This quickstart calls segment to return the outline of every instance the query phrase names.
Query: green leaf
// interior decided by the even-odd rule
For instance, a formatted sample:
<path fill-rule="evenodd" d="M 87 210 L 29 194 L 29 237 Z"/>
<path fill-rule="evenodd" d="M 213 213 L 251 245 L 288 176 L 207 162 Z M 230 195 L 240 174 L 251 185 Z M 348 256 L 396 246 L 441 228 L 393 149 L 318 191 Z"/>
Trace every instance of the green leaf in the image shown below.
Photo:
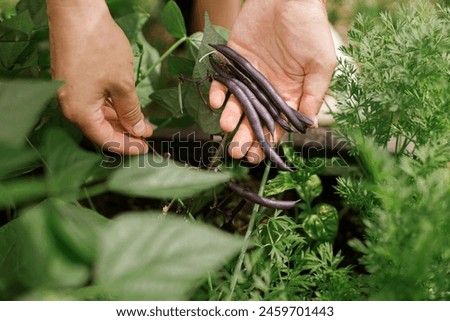
<path fill-rule="evenodd" d="M 156 213 L 149 213 L 139 214 L 127 213 L 117 219 L 103 235 L 103 242 L 95 272 L 94 284 L 117 299 L 136 300 L 179 300 L 187 298 L 187 292 L 198 285 L 200 279 L 206 277 L 207 273 L 219 267 L 241 248 L 242 243 L 241 239 L 206 225 L 188 222 L 180 218 L 170 217 L 158 217 Z"/>
<path fill-rule="evenodd" d="M 189 47 L 189 51 L 190 57 L 192 57 L 195 59 L 198 55 L 199 49 L 201 45 L 203 37 L 203 32 L 196 32 L 189 36 L 189 37 L 187 41 Z"/>
<path fill-rule="evenodd" d="M 154 102 L 163 108 L 169 111 L 173 117 L 178 118 L 183 117 L 183 114 L 179 105 L 179 99 L 178 101 L 179 91 L 178 87 L 173 87 L 171 88 L 166 88 L 157 90 L 151 94 L 150 98 Z"/>
<path fill-rule="evenodd" d="M 140 103 L 143 108 L 147 106 L 151 101 L 150 97 L 151 93 L 153 93 L 154 89 L 152 85 L 151 81 L 149 77 L 147 77 L 139 82 L 139 83 L 136 87 L 136 89 L 138 97 Z"/>
<path fill-rule="evenodd" d="M 28 11 L 25 11 L 1 22 L 0 23 L 0 69 L 7 70 L 13 69 L 14 66 L 24 51 L 28 48 L 33 29 L 33 22 Z"/>
<path fill-rule="evenodd" d="M 86 180 L 90 171 L 93 169 L 94 165 L 99 163 L 100 159 L 99 155 L 81 149 L 66 132 L 58 128 L 49 128 L 47 132 L 44 136 L 44 142 L 41 151 L 46 163 L 46 177 L 50 195 L 64 195 L 65 198 L 72 196 L 75 200 L 78 195 L 79 188 Z"/>
<path fill-rule="evenodd" d="M 209 45 L 214 44 L 225 43 L 226 41 L 216 30 L 212 24 L 206 12 L 205 15 L 205 26 L 201 43 L 198 49 L 198 54 L 196 58 L 196 64 L 194 68 L 194 72 L 193 75 L 194 79 L 200 79 L 204 78 L 207 74 L 208 70 L 211 70 L 209 64 L 208 59 L 203 59 L 201 62 L 200 59 L 213 50 Z"/>
<path fill-rule="evenodd" d="M 319 204 L 313 208 L 312 213 L 306 217 L 303 223 L 303 227 L 306 233 L 313 239 L 320 242 L 333 241 L 337 234 L 339 221 L 337 212 L 336 208 L 328 204 Z"/>
<path fill-rule="evenodd" d="M 29 40 L 31 37 L 34 25 L 31 17 L 29 11 L 24 11 L 10 18 L 0 22 L 0 43 L 4 41 L 12 41 Z"/>
<path fill-rule="evenodd" d="M 267 185 L 264 191 L 265 196 L 277 195 L 287 190 L 295 189 L 297 187 L 297 183 L 293 178 L 293 177 L 290 173 L 284 172 L 279 172 L 277 176 L 267 182 Z"/>
<path fill-rule="evenodd" d="M 88 268 L 70 259 L 61 244 L 54 236 L 49 221 L 50 213 L 55 210 L 48 200 L 26 211 L 15 220 L 0 228 L 0 280 L 0 284 L 10 286 L 30 288 L 54 288 L 78 286 L 87 282 L 89 275 Z"/>
<path fill-rule="evenodd" d="M 130 42 L 133 43 L 137 41 L 140 34 L 142 34 L 142 29 L 149 17 L 148 13 L 139 12 L 135 12 L 118 18 L 115 21 L 123 31 L 127 37 Z"/>
<path fill-rule="evenodd" d="M 48 188 L 45 180 L 41 178 L 33 178 L 27 177 L 18 179 L 10 180 L 4 182 L 0 182 L 0 208 L 16 207 L 26 202 L 44 198 L 48 193 Z"/>
<path fill-rule="evenodd" d="M 36 162 L 34 162 L 38 156 L 36 152 L 31 149 L 27 148 L 19 148 L 11 147 L 8 145 L 0 144 L 0 150 L 2 151 L 0 155 L 0 180 L 5 178 L 9 178 L 13 176 L 22 174 L 27 171 L 36 167 Z"/>
<path fill-rule="evenodd" d="M 18 270 L 22 263 L 19 255 L 18 254 L 20 246 L 20 238 L 18 237 L 23 231 L 18 221 L 19 220 L 14 220 L 0 228 L 0 299 L 5 300 L 9 300 L 12 298 L 7 295 L 14 296 L 23 289 L 19 285 L 18 279 L 19 275 Z"/>
<path fill-rule="evenodd" d="M 17 4 L 17 12 L 20 13 L 25 11 L 29 12 L 34 24 L 36 29 L 40 29 L 48 25 L 48 21 L 46 4 L 46 0 L 20 0 Z"/>
<path fill-rule="evenodd" d="M 40 114 L 44 108 L 48 100 L 55 95 L 56 90 L 60 87 L 61 83 L 41 80 L 27 81 L 22 80 L 6 81 L 0 80 L 0 129 L 0 142 L 12 146 L 19 146 L 25 142 L 28 133 L 36 123 Z"/>
<path fill-rule="evenodd" d="M 92 264 L 97 257 L 100 238 L 100 235 L 109 221 L 104 217 L 94 211 L 57 200 L 53 200 L 52 205 L 54 209 L 51 213 L 49 220 L 54 234 L 59 243 L 65 248 L 66 255 L 77 261 L 87 264 Z"/>
<path fill-rule="evenodd" d="M 141 78 L 147 71 L 160 57 L 158 51 L 148 43 L 142 31 L 145 24 L 149 17 L 148 13 L 142 12 L 135 12 L 116 19 L 116 21 L 124 32 L 131 43 L 134 59 L 134 70 L 137 86 L 136 88 L 139 100 L 142 106 L 147 106 L 151 101 L 149 97 L 154 90 L 151 82 L 159 80 L 160 66 L 154 68 L 151 74 L 145 78 Z"/>
<path fill-rule="evenodd" d="M 304 200 L 310 202 L 321 194 L 323 190 L 322 184 L 319 176 L 315 174 L 308 176 L 301 176 L 301 178 L 297 180 L 298 183 L 296 189 L 300 197 Z M 298 177 L 300 175 L 295 175 Z"/>
<path fill-rule="evenodd" d="M 0 42 L 0 69 L 5 70 L 12 69 L 19 57 L 29 45 L 29 41 L 20 41 L 16 42 Z"/>
<path fill-rule="evenodd" d="M 199 90 L 195 84 L 188 84 L 186 83 L 183 87 L 183 106 L 189 116 L 191 116 L 203 132 L 210 134 L 216 134 L 222 132 L 219 123 L 220 118 L 222 111 L 220 110 L 211 110 L 209 106 L 205 105 L 205 103 L 202 99 L 200 95 Z M 207 103 L 209 100 L 208 96 L 209 87 L 204 84 L 200 85 L 200 89 L 205 100 Z"/>
<path fill-rule="evenodd" d="M 184 37 L 187 33 L 183 16 L 181 11 L 175 1 L 171 0 L 165 5 L 162 11 L 161 16 L 162 21 L 168 32 L 174 37 L 179 39 Z"/>
<path fill-rule="evenodd" d="M 183 198 L 192 196 L 202 191 L 213 187 L 230 179 L 230 174 L 208 172 L 194 169 L 189 169 L 182 165 L 155 155 L 148 154 L 133 158 L 130 164 L 119 169 L 111 175 L 108 184 L 111 191 L 117 192 L 125 195 L 154 198 Z"/>
<path fill-rule="evenodd" d="M 192 76 L 195 64 L 195 63 L 196 62 L 191 59 L 175 56 L 169 56 L 168 61 L 168 69 L 169 73 L 175 76 L 179 76 L 180 74 L 188 76 Z"/>

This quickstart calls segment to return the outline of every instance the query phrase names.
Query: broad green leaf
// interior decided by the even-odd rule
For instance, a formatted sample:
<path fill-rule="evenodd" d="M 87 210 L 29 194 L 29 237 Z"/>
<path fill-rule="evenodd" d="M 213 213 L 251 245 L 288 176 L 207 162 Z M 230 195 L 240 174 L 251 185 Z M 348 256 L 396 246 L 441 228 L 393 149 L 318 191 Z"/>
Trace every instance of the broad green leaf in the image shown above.
<path fill-rule="evenodd" d="M 29 45 L 29 41 L 6 42 L 0 42 L 0 70 L 8 70 L 12 69 L 19 57 Z"/>
<path fill-rule="evenodd" d="M 170 88 L 166 88 L 157 90 L 151 94 L 150 98 L 154 102 L 165 109 L 169 111 L 172 115 L 174 117 L 178 118 L 183 117 L 183 114 L 179 104 L 179 91 L 178 87 L 174 87 Z"/>
<path fill-rule="evenodd" d="M 29 40 L 31 37 L 34 25 L 31 17 L 29 11 L 24 11 L 10 18 L 0 22 L 0 44 L 5 41 L 18 41 Z"/>
<path fill-rule="evenodd" d="M 292 173 L 283 172 L 279 172 L 279 173 L 276 177 L 272 179 L 267 182 L 267 185 L 264 191 L 265 196 L 277 195 L 287 190 L 295 189 L 296 188 L 298 183 L 294 180 L 293 175 L 290 174 Z"/>
<path fill-rule="evenodd" d="M 154 155 L 148 154 L 133 158 L 130 164 L 119 169 L 111 175 L 108 184 L 111 191 L 117 192 L 125 195 L 155 198 L 183 198 L 192 196 L 199 192 L 213 187 L 230 179 L 230 174 L 208 172 L 195 169 L 190 169 L 181 164 Z"/>
<path fill-rule="evenodd" d="M 8 145 L 0 144 L 0 150 L 2 151 L 0 155 L 0 180 L 4 178 L 8 178 L 25 173 L 30 169 L 35 168 L 37 165 L 36 160 L 38 156 L 36 152 L 29 148 L 19 148 L 11 147 Z"/>
<path fill-rule="evenodd" d="M 209 94 L 208 96 L 209 86 L 202 84 L 199 89 L 195 84 L 190 84 L 186 83 L 183 87 L 183 106 L 187 113 L 189 115 L 193 118 L 196 123 L 205 133 L 212 134 L 216 134 L 222 132 L 219 123 L 220 117 L 223 110 L 211 110 L 211 108 L 205 104 L 200 95 L 199 90 L 201 90 L 203 97 L 207 103 L 209 100 Z"/>
<path fill-rule="evenodd" d="M 201 45 L 203 37 L 203 32 L 195 32 L 194 34 L 190 35 L 188 39 L 187 40 L 188 46 L 189 44 L 189 51 L 190 57 L 194 58 L 195 59 L 198 55 L 199 49 Z"/>
<path fill-rule="evenodd" d="M 142 29 L 145 23 L 149 19 L 149 15 L 143 12 L 136 12 L 117 18 L 115 21 L 121 28 L 131 43 L 137 42 L 139 36 L 142 32 Z"/>
<path fill-rule="evenodd" d="M 140 102 L 142 106 L 147 106 L 151 100 L 149 96 L 154 92 L 153 83 L 159 81 L 161 67 L 159 63 L 147 76 L 148 71 L 155 62 L 157 62 L 160 56 L 157 50 L 148 43 L 142 33 L 139 33 L 137 42 L 132 44 L 132 47 L 134 55 L 134 70 L 137 80 L 137 91 Z"/>
<path fill-rule="evenodd" d="M 104 217 L 94 211 L 57 200 L 53 200 L 52 205 L 53 209 L 49 218 L 53 233 L 58 241 L 66 250 L 66 254 L 75 260 L 87 264 L 92 264 L 98 255 L 99 237 L 109 221 Z"/>
<path fill-rule="evenodd" d="M 0 22 L 0 70 L 11 70 L 20 59 L 19 59 L 24 52 L 29 46 L 33 28 L 33 22 L 28 11 L 24 11 L 10 18 Z"/>
<path fill-rule="evenodd" d="M 328 204 L 321 203 L 317 205 L 313 208 L 312 213 L 306 217 L 303 223 L 303 228 L 308 235 L 313 239 L 320 242 L 333 241 L 337 234 L 338 230 L 338 226 L 339 222 L 338 215 L 336 208 Z"/>
<path fill-rule="evenodd" d="M 87 282 L 89 275 L 88 267 L 74 261 L 66 255 L 65 250 L 54 236 L 49 223 L 49 213 L 54 210 L 48 201 L 27 210 L 15 220 L 0 229 L 0 272 L 0 283 L 11 285 L 11 281 L 3 278 L 11 278 L 17 288 L 54 288 L 78 286 Z"/>
<path fill-rule="evenodd" d="M 175 76 L 184 75 L 190 77 L 193 73 L 194 67 L 196 62 L 192 60 L 187 58 L 175 56 L 171 55 L 173 56 L 169 56 L 168 61 L 168 72 L 173 75 Z"/>
<path fill-rule="evenodd" d="M 161 16 L 162 21 L 167 30 L 170 34 L 176 38 L 180 38 L 185 37 L 187 33 L 184 19 L 181 11 L 175 1 L 171 0 L 165 5 L 162 11 Z"/>
<path fill-rule="evenodd" d="M 25 138 L 28 133 L 36 123 L 40 114 L 45 107 L 46 102 L 55 95 L 56 90 L 60 87 L 61 82 L 55 82 L 38 80 L 30 81 L 20 80 L 8 81 L 0 80 L 0 129 L 0 142 L 12 146 L 19 146 L 25 142 Z"/>
<path fill-rule="evenodd" d="M 205 27 L 202 39 L 201 44 L 198 50 L 198 54 L 196 58 L 196 63 L 193 75 L 194 79 L 200 79 L 204 78 L 207 74 L 208 70 L 211 70 L 207 59 L 199 60 L 207 54 L 214 50 L 208 45 L 213 44 L 225 43 L 226 41 L 216 30 L 212 24 L 206 12 L 205 15 Z"/>
<path fill-rule="evenodd" d="M 45 180 L 41 178 L 33 178 L 27 177 L 23 178 L 17 179 L 0 182 L 0 208 L 15 207 L 27 202 L 36 200 L 40 200 L 48 194 L 48 188 Z"/>
<path fill-rule="evenodd" d="M 22 289 L 18 279 L 19 275 L 18 270 L 23 263 L 19 254 L 19 249 L 21 246 L 20 242 L 21 238 L 19 236 L 23 231 L 18 220 L 13 220 L 0 228 L 0 300 L 8 300 L 12 299 L 6 295 L 12 296 L 19 293 Z"/>
<path fill-rule="evenodd" d="M 32 33 L 33 23 L 27 11 L 21 14 L 16 15 L 4 20 L 0 20 L 0 43 L 25 41 L 29 41 Z"/>
<path fill-rule="evenodd" d="M 72 140 L 70 136 L 61 129 L 57 128 L 49 128 L 44 137 L 44 141 L 41 153 L 46 163 L 46 177 L 50 195 L 64 195 L 66 198 L 70 196 L 74 198 L 78 197 L 79 188 L 86 180 L 89 173 L 100 160 L 100 156 L 82 149 Z"/>
<path fill-rule="evenodd" d="M 99 258 L 95 270 L 94 284 L 107 293 L 118 299 L 135 300 L 178 300 L 187 298 L 187 292 L 198 285 L 199 280 L 206 277 L 207 273 L 216 269 L 224 263 L 241 248 L 242 243 L 241 239 L 204 224 L 188 222 L 181 218 L 173 217 L 161 217 L 154 213 L 142 213 L 138 214 L 128 213 L 115 220 L 103 236 L 103 240 Z"/>
<path fill-rule="evenodd" d="M 25 11 L 29 12 L 34 24 L 36 29 L 40 29 L 46 26 L 48 22 L 47 14 L 46 1 L 44 0 L 20 0 L 17 4 L 17 12 L 20 13 Z"/>
<path fill-rule="evenodd" d="M 139 101 L 142 107 L 146 107 L 151 101 L 150 96 L 154 90 L 149 77 L 146 78 L 139 82 L 138 86 L 136 86 L 136 89 Z"/>
<path fill-rule="evenodd" d="M 187 88 L 184 92 L 183 101 L 187 112 L 196 122 L 205 133 L 214 134 L 221 132 L 219 122 L 221 111 L 215 111 L 213 112 L 208 108 L 200 97 L 198 89 L 194 86 L 185 87 Z M 193 79 L 197 80 L 206 79 L 208 73 L 209 67 L 208 59 L 204 59 L 200 61 L 206 54 L 212 51 L 212 49 L 209 44 L 225 43 L 225 39 L 215 30 L 209 19 L 207 14 L 205 14 L 205 27 L 201 43 L 199 47 L 193 74 Z M 210 84 L 208 81 L 204 81 L 200 86 L 200 90 L 203 94 L 205 101 L 208 102 L 209 100 L 208 96 Z"/>

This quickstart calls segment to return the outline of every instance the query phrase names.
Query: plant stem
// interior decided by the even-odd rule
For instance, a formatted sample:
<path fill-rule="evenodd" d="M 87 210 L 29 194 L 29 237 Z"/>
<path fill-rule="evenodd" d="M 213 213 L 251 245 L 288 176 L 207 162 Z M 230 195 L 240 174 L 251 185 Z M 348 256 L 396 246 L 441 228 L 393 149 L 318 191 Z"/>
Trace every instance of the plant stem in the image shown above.
<path fill-rule="evenodd" d="M 242 266 L 246 253 L 250 244 L 250 240 L 256 221 L 256 217 L 258 213 L 260 208 L 259 204 L 254 204 L 251 217 L 248 225 L 246 233 L 244 237 L 244 243 L 242 247 L 231 279 L 230 292 L 227 298 L 228 301 L 232 299 L 234 292 Z M 264 191 L 265 186 L 267 181 L 271 166 L 271 162 L 267 161 L 266 167 L 263 175 L 258 193 L 258 195 L 262 196 Z"/>
<path fill-rule="evenodd" d="M 216 165 L 217 161 L 221 158 L 222 158 L 225 148 L 225 146 L 230 134 L 228 133 L 226 133 L 223 137 L 218 148 L 213 156 L 211 161 L 208 166 L 207 170 L 212 170 Z"/>
<path fill-rule="evenodd" d="M 140 71 L 143 59 L 143 50 L 141 46 L 140 49 L 140 55 L 136 72 L 136 76 L 135 85 L 136 86 L 140 83 L 141 79 L 140 75 L 141 77 Z"/>
<path fill-rule="evenodd" d="M 101 183 L 93 186 L 87 187 L 86 186 L 83 190 L 84 193 L 80 193 L 78 200 L 89 198 L 102 194 L 108 191 L 108 187 L 106 183 Z"/>
<path fill-rule="evenodd" d="M 163 55 L 161 55 L 159 59 L 150 66 L 150 68 L 143 74 L 141 79 L 144 79 L 149 76 L 150 73 L 160 64 L 172 53 L 182 44 L 188 39 L 188 36 L 184 36 L 176 41 Z M 140 82 L 140 79 L 138 83 L 137 81 L 136 87 Z"/>

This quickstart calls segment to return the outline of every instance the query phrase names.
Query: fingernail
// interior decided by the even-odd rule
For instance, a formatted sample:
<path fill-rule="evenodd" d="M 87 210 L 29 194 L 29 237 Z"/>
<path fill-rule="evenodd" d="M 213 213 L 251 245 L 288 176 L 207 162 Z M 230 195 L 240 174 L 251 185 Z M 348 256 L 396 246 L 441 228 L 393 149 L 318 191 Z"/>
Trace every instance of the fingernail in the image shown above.
<path fill-rule="evenodd" d="M 140 120 L 133 128 L 133 132 L 134 136 L 138 136 L 136 137 L 143 136 L 145 134 L 146 126 L 144 120 Z"/>

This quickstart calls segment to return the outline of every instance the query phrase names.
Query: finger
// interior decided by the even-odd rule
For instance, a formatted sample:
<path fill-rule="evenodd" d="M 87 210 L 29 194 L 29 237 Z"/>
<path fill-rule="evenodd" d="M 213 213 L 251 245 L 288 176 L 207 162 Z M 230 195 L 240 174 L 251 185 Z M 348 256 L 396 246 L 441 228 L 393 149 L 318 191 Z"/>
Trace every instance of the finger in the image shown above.
<path fill-rule="evenodd" d="M 304 81 L 302 95 L 300 99 L 299 106 L 298 110 L 306 116 L 314 120 L 314 125 L 311 127 L 317 127 L 317 116 L 319 112 L 321 107 L 327 90 L 329 86 L 332 70 L 330 73 L 326 72 L 320 73 L 311 73 L 306 75 Z"/>
<path fill-rule="evenodd" d="M 151 125 L 145 121 L 134 85 L 134 83 L 130 83 L 130 85 L 121 87 L 112 92 L 111 93 L 112 102 L 118 116 L 124 128 L 130 133 L 136 137 L 148 137 L 152 135 L 153 131 Z"/>
<path fill-rule="evenodd" d="M 215 109 L 217 109 L 221 108 L 225 100 L 227 89 L 225 86 L 220 83 L 216 81 L 213 81 L 210 88 L 209 93 L 210 106 Z"/>
<path fill-rule="evenodd" d="M 114 135 L 112 139 L 108 142 L 102 145 L 101 146 L 103 150 L 119 154 L 123 154 L 134 155 L 143 154 L 148 152 L 148 145 L 146 141 L 140 138 L 131 137 L 126 135 L 122 133 L 124 132 L 114 131 Z"/>
<path fill-rule="evenodd" d="M 249 149 L 246 156 L 249 163 L 256 164 L 261 162 L 261 161 L 265 159 L 265 154 L 263 150 L 258 142 L 254 142 Z M 271 135 L 265 127 L 265 135 L 267 140 L 271 146 L 275 146 L 276 142 L 280 141 L 283 136 L 285 132 L 281 126 L 277 125 L 276 125 L 274 133 L 274 136 Z"/>
<path fill-rule="evenodd" d="M 229 146 L 228 151 L 230 155 L 234 158 L 239 159 L 245 156 L 255 140 L 254 134 L 250 124 L 247 118 L 244 118 L 234 136 L 232 141 Z"/>
<path fill-rule="evenodd" d="M 105 119 L 111 123 L 111 122 L 115 121 L 120 122 L 116 112 L 112 107 L 104 105 L 103 107 L 102 105 L 103 111 L 103 112 Z M 125 128 L 124 130 L 126 131 Z"/>
<path fill-rule="evenodd" d="M 243 113 L 242 108 L 236 98 L 232 94 L 227 102 L 227 103 L 222 113 L 220 120 L 220 126 L 224 132 L 230 132 L 234 131 L 240 120 Z"/>
<path fill-rule="evenodd" d="M 249 149 L 246 156 L 247 157 L 247 161 L 252 164 L 257 164 L 261 162 L 265 157 L 265 155 L 262 149 L 258 143 L 256 142 L 254 142 Z"/>
<path fill-rule="evenodd" d="M 95 144 L 99 146 L 103 149 L 114 153 L 135 155 L 137 154 L 148 153 L 148 148 L 147 144 L 143 139 L 132 137 L 126 134 L 126 131 L 121 122 L 117 120 L 116 121 L 112 120 L 110 121 L 106 120 L 102 109 L 99 109 L 90 116 L 78 121 L 79 126 L 87 138 Z"/>

